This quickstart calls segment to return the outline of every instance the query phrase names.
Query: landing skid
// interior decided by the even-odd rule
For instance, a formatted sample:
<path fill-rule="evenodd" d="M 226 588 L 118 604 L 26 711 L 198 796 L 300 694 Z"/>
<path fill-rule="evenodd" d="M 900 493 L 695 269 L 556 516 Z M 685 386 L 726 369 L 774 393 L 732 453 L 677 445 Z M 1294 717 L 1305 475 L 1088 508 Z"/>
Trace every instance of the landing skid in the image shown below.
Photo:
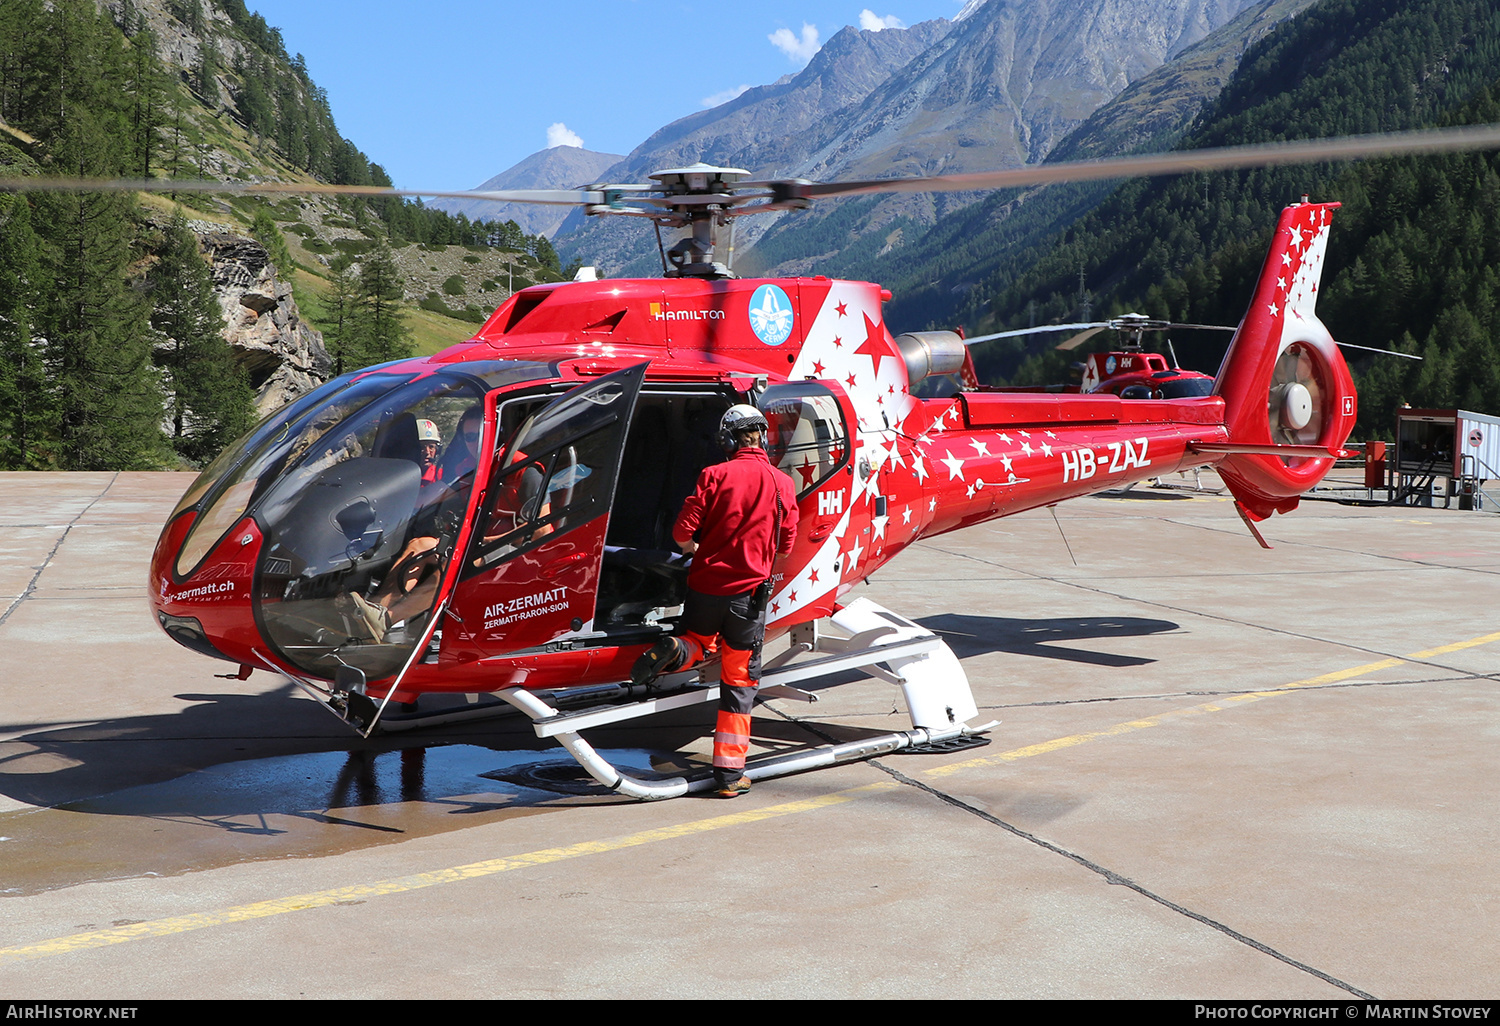
<path fill-rule="evenodd" d="M 860 760 L 904 750 L 976 738 L 997 724 L 967 725 L 978 713 L 965 675 L 956 657 L 936 634 L 865 599 L 859 599 L 832 617 L 833 624 L 853 634 L 848 639 L 819 634 L 811 623 L 794 629 L 791 648 L 769 663 L 762 674 L 759 698 L 793 698 L 816 702 L 817 694 L 792 687 L 856 669 L 901 687 L 913 725 L 911 730 L 750 760 L 744 772 L 753 782 Z M 627 775 L 606 760 L 579 734 L 582 730 L 718 701 L 719 687 L 715 684 L 625 704 L 598 706 L 565 713 L 538 693 L 511 687 L 496 695 L 531 719 L 538 738 L 555 738 L 592 778 L 612 791 L 643 800 L 660 800 L 713 789 L 712 775 L 700 774 L 645 780 Z M 717 675 L 717 663 L 705 664 L 702 676 Z M 814 654 L 819 657 L 795 662 L 799 656 Z"/>

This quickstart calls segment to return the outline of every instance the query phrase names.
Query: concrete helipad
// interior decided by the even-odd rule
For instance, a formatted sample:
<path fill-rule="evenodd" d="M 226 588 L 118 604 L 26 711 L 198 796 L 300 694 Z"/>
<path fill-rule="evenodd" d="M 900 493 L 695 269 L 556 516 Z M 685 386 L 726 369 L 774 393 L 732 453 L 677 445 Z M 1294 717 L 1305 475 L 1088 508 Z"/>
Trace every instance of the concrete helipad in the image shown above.
<path fill-rule="evenodd" d="M 654 805 L 533 787 L 560 756 L 515 722 L 449 729 L 365 744 L 279 678 L 215 679 L 230 668 L 181 650 L 152 625 L 143 595 L 147 559 L 160 525 L 189 481 L 182 475 L 0 475 L 0 991 L 12 998 L 555 996 L 562 997 L 890 997 L 1493 998 L 1500 994 L 1500 833 L 1495 820 L 1500 781 L 1500 518 L 1479 512 L 1348 507 L 1316 501 L 1263 527 L 1275 550 L 1259 550 L 1223 498 L 1143 489 L 1011 518 L 917 545 L 860 592 L 943 633 L 962 660 L 984 717 L 1003 720 L 988 747 L 942 756 L 897 756 L 762 784 L 736 802 L 689 798 Z M 904 724 L 892 686 L 867 680 L 824 692 L 819 704 L 771 703 L 755 717 L 762 747 Z M 624 762 L 642 766 L 701 754 L 709 716 L 596 737 Z"/>

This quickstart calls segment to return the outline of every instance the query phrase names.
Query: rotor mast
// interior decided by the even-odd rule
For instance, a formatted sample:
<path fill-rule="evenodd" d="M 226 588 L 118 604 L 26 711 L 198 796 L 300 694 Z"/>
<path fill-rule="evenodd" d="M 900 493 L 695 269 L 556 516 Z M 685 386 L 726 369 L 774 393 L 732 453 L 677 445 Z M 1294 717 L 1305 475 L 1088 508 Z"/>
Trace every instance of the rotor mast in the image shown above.
<path fill-rule="evenodd" d="M 745 169 L 719 167 L 700 162 L 686 167 L 658 171 L 649 175 L 657 186 L 597 184 L 588 188 L 603 195 L 605 202 L 588 205 L 585 212 L 591 215 L 620 215 L 648 217 L 659 227 L 687 228 L 691 231 L 663 253 L 666 276 L 717 279 L 735 277 L 728 263 L 716 259 L 718 229 L 730 225 L 733 217 L 775 209 L 796 209 L 806 207 L 809 201 L 796 195 L 796 187 L 804 182 L 744 182 L 751 174 Z"/>

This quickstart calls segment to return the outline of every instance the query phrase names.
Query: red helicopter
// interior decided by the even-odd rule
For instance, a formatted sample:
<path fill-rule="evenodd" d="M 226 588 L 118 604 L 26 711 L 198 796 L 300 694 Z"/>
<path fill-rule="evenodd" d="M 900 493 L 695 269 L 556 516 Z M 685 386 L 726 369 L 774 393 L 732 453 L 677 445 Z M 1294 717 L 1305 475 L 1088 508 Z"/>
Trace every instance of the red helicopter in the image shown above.
<path fill-rule="evenodd" d="M 433 711 L 418 696 L 492 694 L 532 718 L 538 736 L 556 738 L 603 785 L 639 798 L 665 798 L 710 787 L 708 774 L 642 779 L 618 771 L 579 735 L 587 728 L 717 699 L 716 666 L 631 686 L 632 662 L 674 624 L 684 596 L 684 557 L 674 549 L 669 530 L 700 469 L 722 457 L 713 441 L 720 416 L 731 404 L 754 403 L 770 422 L 769 456 L 797 485 L 800 537 L 775 568 L 766 639 L 790 634 L 789 649 L 767 662 L 762 695 L 813 698 L 790 685 L 859 667 L 904 689 L 912 730 L 750 762 L 752 780 L 896 750 L 972 740 L 985 732 L 959 662 L 934 633 L 865 599 L 848 600 L 853 587 L 916 540 L 1174 471 L 1214 465 L 1247 525 L 1292 508 L 1328 470 L 1355 422 L 1357 396 L 1346 364 L 1314 308 L 1335 203 L 1296 203 L 1283 210 L 1264 267 L 1209 395 L 1150 399 L 972 390 L 924 400 L 914 393 L 927 378 L 973 371 L 965 343 L 957 332 L 889 333 L 880 285 L 823 278 L 737 279 L 715 257 L 715 229 L 748 212 L 802 207 L 818 195 L 981 188 L 1067 176 L 1054 166 L 988 175 L 857 183 L 747 182 L 747 172 L 700 165 L 656 173 L 652 186 L 597 186 L 576 193 L 499 193 L 492 199 L 584 203 L 591 212 L 636 215 L 688 231 L 663 257 L 664 279 L 586 280 L 527 288 L 508 299 L 469 341 L 437 354 L 347 373 L 283 408 L 229 448 L 188 488 L 160 535 L 150 570 L 150 600 L 159 625 L 179 644 L 240 666 L 283 674 L 364 734 L 466 714 L 455 702 Z M 1214 166 L 1210 152 L 1075 165 L 1071 177 L 1119 177 L 1152 158 L 1155 170 L 1324 159 L 1327 146 L 1303 143 L 1302 157 L 1248 148 Z M 446 442 L 435 463 L 421 452 L 435 435 Z M 818 629 L 828 618 L 847 638 Z"/>
<path fill-rule="evenodd" d="M 1087 355 L 1081 365 L 1076 365 L 1080 380 L 1076 383 L 1036 386 L 999 386 L 995 390 L 1018 392 L 1045 392 L 1119 395 L 1126 399 L 1199 397 L 1212 394 L 1215 380 L 1212 376 L 1179 367 L 1174 357 L 1170 366 L 1165 355 L 1144 351 L 1143 336 L 1145 332 L 1178 329 L 1235 331 L 1235 327 L 1170 322 L 1146 317 L 1138 313 L 1128 313 L 1106 321 L 1048 325 L 989 334 L 965 339 L 969 346 L 996 339 L 1066 331 L 1078 332 L 1055 347 L 1058 351 L 1071 351 L 1101 331 L 1111 329 L 1120 332 L 1119 349 Z M 971 389 L 985 389 L 975 380 L 965 379 L 964 384 Z"/>

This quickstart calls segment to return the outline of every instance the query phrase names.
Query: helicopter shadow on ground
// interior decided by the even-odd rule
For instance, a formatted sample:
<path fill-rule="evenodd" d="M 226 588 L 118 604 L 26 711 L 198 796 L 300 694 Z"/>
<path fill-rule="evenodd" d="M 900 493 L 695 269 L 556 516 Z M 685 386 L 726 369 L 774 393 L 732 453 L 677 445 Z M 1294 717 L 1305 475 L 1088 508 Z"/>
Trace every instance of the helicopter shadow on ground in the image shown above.
<path fill-rule="evenodd" d="M 388 754 L 414 766 L 412 752 L 459 747 L 532 756 L 560 751 L 554 742 L 537 738 L 526 719 L 515 715 L 362 738 L 311 702 L 291 700 L 297 689 L 287 683 L 261 694 L 183 694 L 175 697 L 193 703 L 176 712 L 81 722 L 0 726 L 0 789 L 0 794 L 26 805 L 47 808 L 77 805 L 233 764 L 267 764 L 286 759 L 320 760 L 331 757 L 348 763 L 332 775 L 322 774 L 329 786 L 315 806 L 325 808 L 428 799 L 437 780 L 408 770 L 372 779 L 367 767 Z M 701 735 L 712 711 L 700 716 L 671 716 L 665 741 L 678 741 Z M 639 746 L 640 730 L 613 730 L 611 739 L 626 747 Z M 267 789 L 287 774 L 266 769 Z M 302 791 L 299 800 L 315 797 Z"/>
<path fill-rule="evenodd" d="M 36 727 L 0 725 L 0 733 L 15 735 L 0 744 L 0 794 L 32 806 L 57 807 L 160 784 L 222 765 L 314 757 L 348 760 L 350 766 L 331 777 L 326 795 L 300 808 L 334 809 L 349 805 L 423 800 L 432 787 L 407 771 L 374 783 L 359 762 L 406 750 L 463 747 L 501 753 L 559 756 L 555 744 L 537 738 L 524 719 L 513 717 L 363 740 L 310 702 L 290 700 L 295 688 L 287 684 L 257 695 L 227 693 L 177 696 L 192 703 L 178 712 Z M 918 622 L 939 634 L 960 659 L 1000 653 L 1121 668 L 1150 664 L 1153 660 L 1068 643 L 1154 635 L 1181 629 L 1172 621 L 1133 617 L 1096 617 L 1036 619 L 945 613 Z M 672 752 L 702 737 L 713 716 L 712 708 L 704 707 L 656 716 L 637 725 L 591 732 L 601 747 Z M 808 741 L 804 733 L 767 724 L 766 739 L 796 745 Z M 864 677 L 855 671 L 806 686 L 813 692 Z M 299 788 L 298 802 L 316 797 Z M 266 770 L 267 781 L 280 779 L 277 773 Z"/>
<path fill-rule="evenodd" d="M 917 622 L 940 635 L 959 659 L 998 653 L 1082 663 L 1111 668 L 1123 668 L 1151 664 L 1155 659 L 1067 644 L 1073 642 L 1143 637 L 1181 630 L 1179 623 L 1161 619 L 1134 617 L 1096 617 L 1035 619 L 950 613 L 925 617 Z"/>
<path fill-rule="evenodd" d="M 630 801 L 580 781 L 573 787 L 549 786 L 546 775 L 526 767 L 567 760 L 556 744 L 536 738 L 527 721 L 514 717 L 363 740 L 309 702 L 292 701 L 290 684 L 262 694 L 180 695 L 194 703 L 177 713 L 0 729 L 14 736 L 0 744 L 0 793 L 28 806 L 0 813 L 0 834 L 6 866 L 0 894 L 31 893 L 93 880 L 154 874 L 168 875 L 248 861 L 325 855 L 584 805 Z M 681 715 L 637 729 L 613 731 L 595 744 L 617 765 L 634 775 L 694 768 L 677 751 L 711 732 L 711 708 L 694 717 Z"/>
<path fill-rule="evenodd" d="M 1097 494 L 1095 498 L 1110 500 L 1138 500 L 1151 501 L 1162 500 L 1166 501 L 1191 500 L 1196 496 L 1184 492 L 1147 489 L 1127 489 L 1113 490 Z"/>

